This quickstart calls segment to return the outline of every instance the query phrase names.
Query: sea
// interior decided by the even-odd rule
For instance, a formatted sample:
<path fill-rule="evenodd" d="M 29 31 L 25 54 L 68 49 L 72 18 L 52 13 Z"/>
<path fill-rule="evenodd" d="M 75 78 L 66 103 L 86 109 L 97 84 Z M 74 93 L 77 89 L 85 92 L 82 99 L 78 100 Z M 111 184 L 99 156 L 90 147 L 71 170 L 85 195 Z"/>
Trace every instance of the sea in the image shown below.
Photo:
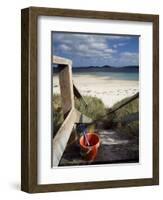
<path fill-rule="evenodd" d="M 92 76 L 90 75 L 94 76 L 108 78 L 110 80 L 128 80 L 139 81 L 139 73 L 137 72 L 101 72 L 97 71 L 99 72 L 73 72 L 74 75 L 78 75 L 81 76 L 81 75 L 85 76 L 83 75 L 88 76 L 86 75 Z"/>

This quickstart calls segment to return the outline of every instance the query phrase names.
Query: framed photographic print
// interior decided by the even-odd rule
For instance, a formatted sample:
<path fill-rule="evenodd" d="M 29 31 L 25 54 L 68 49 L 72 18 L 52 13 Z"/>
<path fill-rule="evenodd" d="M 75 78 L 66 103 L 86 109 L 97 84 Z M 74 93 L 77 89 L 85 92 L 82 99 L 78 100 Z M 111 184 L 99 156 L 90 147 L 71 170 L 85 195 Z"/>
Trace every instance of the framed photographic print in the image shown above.
<path fill-rule="evenodd" d="M 22 9 L 21 16 L 22 68 L 22 85 L 21 92 L 22 96 L 21 151 L 21 186 L 22 190 L 30 193 L 104 188 L 138 186 L 159 185 L 159 19 L 158 15 L 75 10 L 52 8 L 31 7 Z"/>

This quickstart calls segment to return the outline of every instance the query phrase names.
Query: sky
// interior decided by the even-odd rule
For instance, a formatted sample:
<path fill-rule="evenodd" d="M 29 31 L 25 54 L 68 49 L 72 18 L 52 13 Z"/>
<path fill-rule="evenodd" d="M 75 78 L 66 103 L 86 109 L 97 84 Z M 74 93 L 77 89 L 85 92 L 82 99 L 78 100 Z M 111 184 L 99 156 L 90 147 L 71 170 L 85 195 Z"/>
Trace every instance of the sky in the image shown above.
<path fill-rule="evenodd" d="M 72 60 L 73 64 L 73 67 L 99 66 L 109 65 L 112 66 L 119 67 L 133 65 L 139 65 L 139 36 L 133 36 L 115 35 L 93 34 L 89 34 L 58 32 L 52 32 L 52 51 L 53 55 L 64 57 Z"/>

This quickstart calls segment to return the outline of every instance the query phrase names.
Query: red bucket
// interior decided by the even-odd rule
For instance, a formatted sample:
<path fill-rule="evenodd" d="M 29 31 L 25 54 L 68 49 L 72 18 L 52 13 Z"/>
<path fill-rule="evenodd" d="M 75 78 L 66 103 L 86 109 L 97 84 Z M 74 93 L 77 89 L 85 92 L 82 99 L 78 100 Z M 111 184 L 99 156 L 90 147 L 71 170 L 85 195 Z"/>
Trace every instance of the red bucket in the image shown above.
<path fill-rule="evenodd" d="M 84 136 L 81 136 L 80 140 L 79 140 L 81 152 L 82 157 L 85 159 L 90 161 L 95 159 L 96 155 L 97 155 L 98 149 L 100 145 L 100 140 L 99 136 L 95 133 L 86 133 L 88 141 L 90 145 L 88 146 L 87 142 Z"/>

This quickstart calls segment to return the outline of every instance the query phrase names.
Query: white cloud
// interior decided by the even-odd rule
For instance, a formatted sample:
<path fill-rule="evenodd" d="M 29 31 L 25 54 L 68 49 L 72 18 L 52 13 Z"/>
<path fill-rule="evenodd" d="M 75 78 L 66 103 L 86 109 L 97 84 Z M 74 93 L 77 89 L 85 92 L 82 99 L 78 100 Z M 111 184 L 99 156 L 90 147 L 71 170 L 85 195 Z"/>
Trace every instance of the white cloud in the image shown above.
<path fill-rule="evenodd" d="M 130 63 L 130 65 L 138 65 L 139 63 L 139 54 L 134 52 L 125 52 L 121 53 L 119 58 L 119 62 L 123 63 L 123 65 L 126 65 L 126 63 Z"/>
<path fill-rule="evenodd" d="M 105 49 L 104 52 L 107 53 L 115 53 L 117 51 L 115 50 L 114 50 L 110 48 L 111 49 Z"/>
<path fill-rule="evenodd" d="M 116 43 L 118 44 L 114 44 L 113 47 L 113 48 L 117 48 L 123 46 L 127 45 L 125 44 L 127 43 Z"/>
<path fill-rule="evenodd" d="M 112 40 L 114 37 L 119 38 L 118 36 L 105 36 L 104 34 L 102 38 L 100 35 L 93 35 L 75 34 L 63 34 L 61 33 L 59 34 L 54 35 L 53 39 L 55 44 L 55 41 L 60 41 L 60 43 L 59 48 L 63 50 L 67 51 L 70 53 L 82 56 L 93 57 L 99 56 L 108 57 L 112 56 L 110 55 L 116 52 L 115 50 L 109 47 L 107 39 L 111 37 Z"/>
<path fill-rule="evenodd" d="M 132 38 L 130 36 L 120 35 L 106 35 L 105 37 L 111 40 L 116 40 L 114 39 L 119 40 L 126 38 L 124 39 L 128 40 Z"/>
<path fill-rule="evenodd" d="M 59 44 L 59 48 L 62 50 L 68 51 L 72 49 L 71 48 L 65 44 L 61 44 L 60 46 Z"/>

